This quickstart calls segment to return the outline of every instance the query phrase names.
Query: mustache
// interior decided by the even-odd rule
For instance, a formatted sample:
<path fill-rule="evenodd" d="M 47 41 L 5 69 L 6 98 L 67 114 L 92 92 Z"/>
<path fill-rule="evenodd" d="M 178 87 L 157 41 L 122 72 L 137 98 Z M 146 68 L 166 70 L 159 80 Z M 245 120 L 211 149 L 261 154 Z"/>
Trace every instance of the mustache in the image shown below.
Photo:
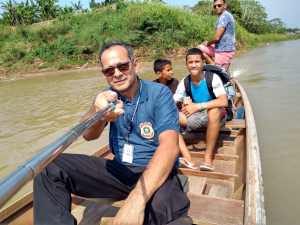
<path fill-rule="evenodd" d="M 118 77 L 113 80 L 113 82 L 118 82 L 119 81 L 126 80 L 126 77 L 124 76 L 120 77 Z"/>

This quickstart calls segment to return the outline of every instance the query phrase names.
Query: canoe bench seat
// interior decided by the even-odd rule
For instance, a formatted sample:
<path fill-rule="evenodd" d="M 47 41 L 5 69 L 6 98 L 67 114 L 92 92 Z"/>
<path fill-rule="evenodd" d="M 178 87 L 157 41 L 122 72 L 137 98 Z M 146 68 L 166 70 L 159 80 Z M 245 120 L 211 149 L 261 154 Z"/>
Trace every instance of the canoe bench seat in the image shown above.
<path fill-rule="evenodd" d="M 183 224 L 189 223 L 192 224 L 243 224 L 244 205 L 244 201 L 240 200 L 236 200 L 225 198 L 221 198 L 204 195 L 199 195 L 188 193 L 187 192 L 187 196 L 190 200 L 190 208 L 187 214 L 182 216 L 177 220 L 184 222 Z M 108 198 L 96 198 L 92 199 L 84 198 L 83 199 L 104 204 L 116 207 L 122 207 L 124 200 L 120 200 Z M 112 224 L 110 223 L 103 223 L 106 224 Z M 113 221 L 113 218 L 110 219 Z"/>
<path fill-rule="evenodd" d="M 234 120 L 228 121 L 226 122 L 224 126 L 221 127 L 230 128 L 246 128 L 246 126 L 245 119 L 232 119 Z"/>
<path fill-rule="evenodd" d="M 230 129 L 236 128 L 234 129 L 241 128 L 246 128 L 246 126 L 245 119 L 232 119 L 234 120 L 228 121 L 225 123 L 226 124 L 220 127 L 224 128 L 232 128 Z M 199 130 L 203 129 L 207 129 L 207 127 L 202 127 L 198 128 Z"/>

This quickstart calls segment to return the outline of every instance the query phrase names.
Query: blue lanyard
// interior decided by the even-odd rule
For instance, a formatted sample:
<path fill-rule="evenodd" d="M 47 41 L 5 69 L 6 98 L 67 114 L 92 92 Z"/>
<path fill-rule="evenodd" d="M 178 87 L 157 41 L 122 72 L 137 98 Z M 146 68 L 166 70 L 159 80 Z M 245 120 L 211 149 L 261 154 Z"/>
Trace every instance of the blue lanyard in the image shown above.
<path fill-rule="evenodd" d="M 130 124 L 128 128 L 127 127 L 126 121 L 125 118 L 125 112 L 123 115 L 125 127 L 127 130 L 127 137 L 125 137 L 126 140 L 129 144 L 129 132 L 131 129 L 135 115 L 138 107 L 141 95 L 142 87 L 142 82 L 140 82 L 140 90 L 138 99 L 136 105 L 132 118 L 130 122 Z"/>

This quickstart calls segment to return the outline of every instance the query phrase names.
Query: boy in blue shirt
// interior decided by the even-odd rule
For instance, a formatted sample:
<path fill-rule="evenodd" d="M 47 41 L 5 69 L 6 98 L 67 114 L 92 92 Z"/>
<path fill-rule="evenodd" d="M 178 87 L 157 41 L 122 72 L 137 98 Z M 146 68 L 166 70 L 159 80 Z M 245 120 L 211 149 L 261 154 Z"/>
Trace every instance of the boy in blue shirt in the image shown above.
<path fill-rule="evenodd" d="M 201 70 L 205 64 L 204 56 L 201 50 L 197 48 L 192 48 L 187 52 L 186 59 L 186 65 L 191 75 L 191 83 L 190 81 L 191 91 L 194 101 L 185 107 L 183 107 L 181 112 L 179 115 L 179 123 L 182 129 L 182 133 L 189 132 L 203 126 L 207 126 L 206 142 L 206 146 L 204 162 L 200 167 L 200 170 L 207 171 L 214 171 L 214 168 L 212 164 L 213 151 L 215 146 L 221 125 L 225 124 L 226 118 L 222 118 L 222 108 L 227 106 L 228 102 L 225 90 L 222 81 L 218 75 L 214 74 L 212 81 L 213 91 L 217 99 L 212 99 L 207 88 L 205 77 L 205 73 Z M 174 97 L 175 102 L 181 101 L 186 92 L 185 89 L 184 80 L 189 78 L 185 77 L 179 84 Z"/>

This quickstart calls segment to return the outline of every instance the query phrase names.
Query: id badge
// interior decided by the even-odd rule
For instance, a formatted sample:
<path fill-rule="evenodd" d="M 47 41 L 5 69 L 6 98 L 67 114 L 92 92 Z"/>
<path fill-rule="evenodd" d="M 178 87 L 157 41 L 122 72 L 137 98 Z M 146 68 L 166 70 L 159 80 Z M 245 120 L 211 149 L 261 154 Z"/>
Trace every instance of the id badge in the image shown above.
<path fill-rule="evenodd" d="M 123 148 L 122 162 L 125 162 L 130 164 L 134 163 L 133 162 L 134 146 L 130 144 L 126 143 Z"/>

